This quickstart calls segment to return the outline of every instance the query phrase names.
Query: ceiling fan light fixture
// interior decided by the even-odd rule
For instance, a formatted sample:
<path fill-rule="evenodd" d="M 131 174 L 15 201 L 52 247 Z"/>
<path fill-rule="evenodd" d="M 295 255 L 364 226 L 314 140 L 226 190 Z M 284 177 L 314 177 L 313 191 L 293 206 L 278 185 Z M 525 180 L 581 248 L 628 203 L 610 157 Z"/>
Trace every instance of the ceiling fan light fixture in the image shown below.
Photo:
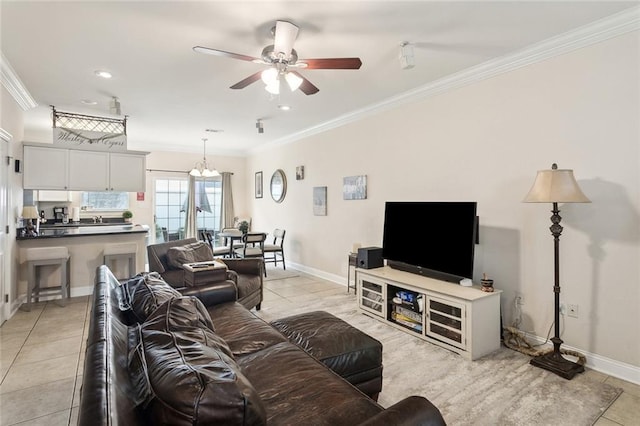
<path fill-rule="evenodd" d="M 267 85 L 274 84 L 278 79 L 278 70 L 275 68 L 268 68 L 261 73 L 261 78 L 263 82 Z"/>
<path fill-rule="evenodd" d="M 297 75 L 291 72 L 287 72 L 285 75 L 285 79 L 291 91 L 295 91 L 299 88 L 303 81 L 303 79 Z"/>
<path fill-rule="evenodd" d="M 266 85 L 265 88 L 266 91 L 274 95 L 279 95 L 280 93 L 280 84 L 279 80 L 275 80 L 274 82 Z"/>

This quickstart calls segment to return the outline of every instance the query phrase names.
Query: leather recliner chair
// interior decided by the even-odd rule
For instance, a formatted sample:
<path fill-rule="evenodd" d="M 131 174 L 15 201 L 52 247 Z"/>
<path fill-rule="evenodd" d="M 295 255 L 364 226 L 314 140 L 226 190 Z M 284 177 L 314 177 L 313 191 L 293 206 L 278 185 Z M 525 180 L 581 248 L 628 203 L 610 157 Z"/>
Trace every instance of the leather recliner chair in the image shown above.
<path fill-rule="evenodd" d="M 237 301 L 249 310 L 254 307 L 259 311 L 263 297 L 263 287 L 264 261 L 260 258 L 234 259 L 227 258 L 219 258 L 218 260 L 226 264 L 228 269 L 226 278 L 234 282 L 237 289 Z M 155 244 L 147 246 L 147 250 L 149 262 L 149 271 L 158 272 L 167 283 L 173 287 L 178 288 L 184 287 L 184 269 L 172 267 L 169 263 L 167 256 L 168 251 L 173 247 L 179 247 L 198 242 L 195 238 L 178 240 Z M 213 260 L 213 253 L 210 260 Z"/>

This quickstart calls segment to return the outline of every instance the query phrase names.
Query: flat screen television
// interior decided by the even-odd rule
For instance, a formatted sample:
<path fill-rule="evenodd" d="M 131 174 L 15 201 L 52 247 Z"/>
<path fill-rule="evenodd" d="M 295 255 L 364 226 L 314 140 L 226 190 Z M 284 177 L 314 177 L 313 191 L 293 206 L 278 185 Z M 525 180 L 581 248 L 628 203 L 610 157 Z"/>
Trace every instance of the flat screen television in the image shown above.
<path fill-rule="evenodd" d="M 464 278 L 472 278 L 473 273 L 474 255 L 478 223 L 476 212 L 477 202 L 386 202 L 383 238 L 383 258 L 387 260 L 387 265 L 394 268 L 438 279 L 457 283 Z"/>

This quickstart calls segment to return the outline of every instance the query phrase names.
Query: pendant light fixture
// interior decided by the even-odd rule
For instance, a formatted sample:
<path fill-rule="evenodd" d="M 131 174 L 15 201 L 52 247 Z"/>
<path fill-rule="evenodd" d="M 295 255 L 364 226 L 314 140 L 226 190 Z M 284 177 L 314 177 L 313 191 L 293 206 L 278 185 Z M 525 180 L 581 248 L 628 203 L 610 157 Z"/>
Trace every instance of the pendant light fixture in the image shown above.
<path fill-rule="evenodd" d="M 214 168 L 209 168 L 206 158 L 206 144 L 207 138 L 203 138 L 203 162 L 197 162 L 194 167 L 189 174 L 196 177 L 217 177 L 221 174 Z"/>

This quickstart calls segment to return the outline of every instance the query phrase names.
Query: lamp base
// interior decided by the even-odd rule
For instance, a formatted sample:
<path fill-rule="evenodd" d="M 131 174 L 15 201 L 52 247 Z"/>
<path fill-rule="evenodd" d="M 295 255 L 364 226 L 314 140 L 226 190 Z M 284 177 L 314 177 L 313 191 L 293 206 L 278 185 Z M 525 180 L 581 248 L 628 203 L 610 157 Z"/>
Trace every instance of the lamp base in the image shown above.
<path fill-rule="evenodd" d="M 550 371 L 566 379 L 571 380 L 575 375 L 584 371 L 584 366 L 566 359 L 558 352 L 553 351 L 536 357 L 530 360 L 530 364 Z"/>

